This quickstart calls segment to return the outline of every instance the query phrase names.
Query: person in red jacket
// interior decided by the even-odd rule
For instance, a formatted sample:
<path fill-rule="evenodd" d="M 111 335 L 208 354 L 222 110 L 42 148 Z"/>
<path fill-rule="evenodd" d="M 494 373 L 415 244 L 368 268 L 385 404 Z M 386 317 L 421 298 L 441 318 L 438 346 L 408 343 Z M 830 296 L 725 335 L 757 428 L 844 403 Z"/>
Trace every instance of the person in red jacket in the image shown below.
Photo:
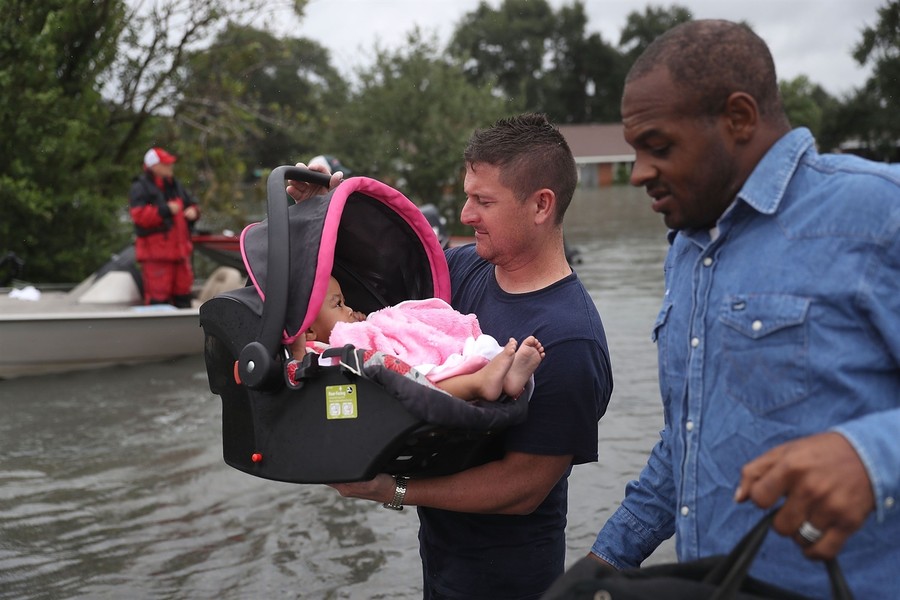
<path fill-rule="evenodd" d="M 191 229 L 200 215 L 199 206 L 193 197 L 174 176 L 174 164 L 178 158 L 161 148 L 155 147 L 145 152 L 142 173 L 134 178 L 129 193 L 130 214 L 135 226 L 136 238 L 135 247 L 137 260 L 141 267 L 143 283 L 144 304 L 171 304 L 179 308 L 190 307 L 193 281 Z"/>

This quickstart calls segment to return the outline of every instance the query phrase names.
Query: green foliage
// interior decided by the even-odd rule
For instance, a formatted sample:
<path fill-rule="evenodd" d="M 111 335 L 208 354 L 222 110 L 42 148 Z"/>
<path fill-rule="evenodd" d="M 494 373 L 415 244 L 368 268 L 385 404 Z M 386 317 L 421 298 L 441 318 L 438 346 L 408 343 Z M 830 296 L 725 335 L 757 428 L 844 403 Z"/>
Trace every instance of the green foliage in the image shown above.
<path fill-rule="evenodd" d="M 877 88 L 882 95 L 889 97 L 896 97 L 900 92 L 900 78 L 897 77 L 900 59 L 900 0 L 890 0 L 878 10 L 878 23 L 873 27 L 866 27 L 862 33 L 862 39 L 854 49 L 853 56 L 862 66 L 870 62 L 874 63 L 874 76 L 873 87 Z"/>
<path fill-rule="evenodd" d="M 859 143 L 861 153 L 876 159 L 888 161 L 900 161 L 900 115 L 897 110 L 897 100 L 900 96 L 900 0 L 889 0 L 878 12 L 878 21 L 875 26 L 865 28 L 862 33 L 862 39 L 854 49 L 853 56 L 861 65 L 872 64 L 873 74 L 860 91 L 847 101 L 839 114 L 840 128 L 845 135 L 853 133 Z"/>
<path fill-rule="evenodd" d="M 468 79 L 478 86 L 493 82 L 498 93 L 513 101 L 524 110 L 545 112 L 557 123 L 576 123 L 617 118 L 619 97 L 625 70 L 621 55 L 603 41 L 599 34 L 585 35 L 587 20 L 583 3 L 579 0 L 554 12 L 546 0 L 504 0 L 496 10 L 481 2 L 476 10 L 466 14 L 455 29 L 448 50 L 462 65 Z"/>
<path fill-rule="evenodd" d="M 187 84 L 179 75 L 185 58 L 231 19 L 252 18 L 263 0 L 169 0 L 137 5 L 142 12 L 131 11 L 124 0 L 50 0 L 43 2 L 0 0 L 0 126 L 4 133 L 0 140 L 0 252 L 12 251 L 26 261 L 24 277 L 34 282 L 80 280 L 130 240 L 131 226 L 126 214 L 129 180 L 140 168 L 142 154 L 151 145 L 165 145 L 180 153 L 171 115 Z M 181 173 L 189 172 L 190 161 L 180 161 Z"/>
<path fill-rule="evenodd" d="M 188 152 L 204 205 L 219 215 L 217 225 L 239 230 L 250 217 L 248 212 L 264 206 L 264 180 L 260 186 L 258 176 L 277 166 L 306 160 L 328 146 L 333 119 L 347 100 L 348 86 L 329 63 L 327 51 L 315 42 L 303 39 L 279 39 L 266 32 L 246 26 L 231 25 L 220 33 L 210 47 L 190 54 L 183 71 L 185 93 L 177 106 L 172 124 L 177 129 L 180 145 Z"/>
<path fill-rule="evenodd" d="M 492 95 L 490 85 L 478 87 L 468 83 L 458 67 L 443 56 L 434 40 L 425 40 L 417 30 L 409 35 L 406 47 L 396 52 L 377 49 L 374 65 L 360 72 L 360 87 L 340 116 L 335 132 L 336 147 L 340 148 L 340 158 L 357 172 L 383 181 L 398 188 L 414 201 L 435 203 L 449 219 L 454 220 L 458 215 L 462 170 L 462 153 L 469 136 L 476 127 L 483 127 L 509 112 L 511 108 L 505 101 Z"/>
<path fill-rule="evenodd" d="M 561 7 L 556 16 L 556 30 L 550 42 L 552 59 L 545 78 L 546 96 L 544 109 L 535 105 L 532 110 L 544 110 L 555 123 L 571 123 L 606 122 L 618 121 L 619 115 L 619 101 L 626 71 L 626 64 L 621 54 L 602 39 L 599 33 L 586 34 L 587 19 L 582 2 L 576 1 L 570 6 Z"/>
<path fill-rule="evenodd" d="M 495 79 L 497 87 L 508 97 L 527 107 L 541 106 L 545 103 L 544 60 L 548 53 L 548 41 L 554 37 L 555 15 L 547 0 L 504 0 L 497 10 L 492 8 L 482 0 L 477 9 L 465 15 L 455 30 L 450 45 L 450 52 L 463 61 L 463 67 L 470 81 L 480 85 Z"/>
<path fill-rule="evenodd" d="M 676 25 L 692 20 L 692 15 L 688 8 L 673 4 L 670 8 L 656 7 L 650 5 L 646 7 L 643 14 L 633 10 L 627 17 L 626 24 L 621 33 L 619 44 L 626 54 L 629 65 L 638 57 L 655 38 Z"/>
<path fill-rule="evenodd" d="M 36 3 L 23 0 L 2 2 L 0 20 L 0 152 L 0 204 L 4 216 L 0 221 L 0 250 L 13 252 L 26 261 L 24 277 L 36 282 L 59 276 L 71 281 L 82 276 L 122 245 L 125 238 L 119 223 L 118 199 L 108 183 L 117 177 L 116 169 L 103 160 L 107 142 L 104 128 L 96 126 L 106 122 L 110 113 L 101 96 L 101 76 L 115 58 L 116 40 L 124 14 L 123 2 L 115 0 L 59 0 Z"/>
<path fill-rule="evenodd" d="M 11 250 L 27 261 L 25 277 L 34 282 L 79 280 L 131 239 L 125 194 L 147 148 L 159 144 L 179 155 L 178 176 L 202 200 L 202 227 L 239 229 L 264 206 L 263 176 L 273 167 L 332 153 L 356 172 L 390 183 L 418 202 L 435 202 L 453 223 L 461 206 L 462 151 L 472 131 L 506 115 L 527 110 L 546 112 L 558 123 L 618 122 L 622 81 L 631 61 L 661 32 L 692 17 L 682 6 L 652 7 L 630 14 L 616 48 L 589 32 L 584 1 L 578 0 L 554 10 L 547 0 L 504 0 L 494 9 L 484 0 L 460 21 L 446 49 L 416 30 L 396 52 L 373 47 L 374 63 L 361 69 L 353 87 L 333 67 L 326 49 L 311 40 L 275 36 L 258 28 L 267 0 L 164 0 L 135 4 L 122 0 L 0 0 L 0 254 Z M 811 128 L 825 151 L 850 141 L 874 157 L 897 161 L 900 115 L 895 109 L 900 92 L 900 0 L 888 0 L 878 12 L 878 24 L 865 29 L 853 56 L 862 64 L 872 64 L 873 76 L 852 96 L 837 100 L 803 76 L 780 85 L 791 122 Z M 306 0 L 281 3 L 302 18 Z"/>
<path fill-rule="evenodd" d="M 819 86 L 814 85 L 806 76 L 800 76 L 792 80 L 778 82 L 785 110 L 793 127 L 803 126 L 809 128 L 815 137 L 820 137 L 822 130 L 824 104 L 823 99 L 828 97 L 827 93 Z"/>

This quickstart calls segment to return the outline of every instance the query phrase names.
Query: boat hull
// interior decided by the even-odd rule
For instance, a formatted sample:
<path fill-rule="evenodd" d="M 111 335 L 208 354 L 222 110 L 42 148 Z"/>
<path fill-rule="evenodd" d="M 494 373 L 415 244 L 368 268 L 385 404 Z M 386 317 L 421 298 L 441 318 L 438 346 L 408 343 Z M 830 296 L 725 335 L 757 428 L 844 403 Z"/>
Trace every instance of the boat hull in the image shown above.
<path fill-rule="evenodd" d="M 188 355 L 202 355 L 204 339 L 199 323 L 198 308 L 184 309 L 145 307 L 104 308 L 88 312 L 9 314 L 0 314 L 0 378 L 57 373 L 122 364 L 132 364 L 163 360 Z"/>

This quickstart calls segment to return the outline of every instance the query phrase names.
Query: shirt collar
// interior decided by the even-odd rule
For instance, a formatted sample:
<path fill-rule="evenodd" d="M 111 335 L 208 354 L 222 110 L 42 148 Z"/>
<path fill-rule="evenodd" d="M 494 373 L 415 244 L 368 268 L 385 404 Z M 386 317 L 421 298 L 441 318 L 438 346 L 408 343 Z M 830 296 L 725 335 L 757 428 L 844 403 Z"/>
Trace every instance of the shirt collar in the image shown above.
<path fill-rule="evenodd" d="M 809 130 L 805 128 L 797 128 L 779 139 L 768 151 L 756 166 L 736 197 L 761 213 L 769 215 L 776 212 L 786 192 L 788 185 L 802 158 L 810 148 L 814 146 L 814 140 Z"/>
<path fill-rule="evenodd" d="M 742 200 L 754 209 L 763 214 L 774 214 L 777 210 L 795 171 L 802 158 L 814 145 L 814 138 L 807 128 L 801 127 L 793 130 L 778 140 L 767 152 L 753 170 L 737 195 L 736 199 L 717 222 L 716 227 L 733 208 L 738 200 Z M 679 231 L 669 230 L 666 235 L 671 246 Z"/>

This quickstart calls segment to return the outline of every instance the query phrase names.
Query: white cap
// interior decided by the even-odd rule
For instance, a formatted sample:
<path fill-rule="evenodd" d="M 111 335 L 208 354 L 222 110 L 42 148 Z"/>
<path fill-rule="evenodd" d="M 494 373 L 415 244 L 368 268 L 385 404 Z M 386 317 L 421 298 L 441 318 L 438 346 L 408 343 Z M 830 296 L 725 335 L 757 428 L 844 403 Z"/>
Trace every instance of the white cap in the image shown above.
<path fill-rule="evenodd" d="M 155 147 L 150 149 L 145 153 L 143 162 L 145 167 L 148 168 L 152 167 L 157 164 L 174 164 L 178 158 L 159 147 Z"/>

